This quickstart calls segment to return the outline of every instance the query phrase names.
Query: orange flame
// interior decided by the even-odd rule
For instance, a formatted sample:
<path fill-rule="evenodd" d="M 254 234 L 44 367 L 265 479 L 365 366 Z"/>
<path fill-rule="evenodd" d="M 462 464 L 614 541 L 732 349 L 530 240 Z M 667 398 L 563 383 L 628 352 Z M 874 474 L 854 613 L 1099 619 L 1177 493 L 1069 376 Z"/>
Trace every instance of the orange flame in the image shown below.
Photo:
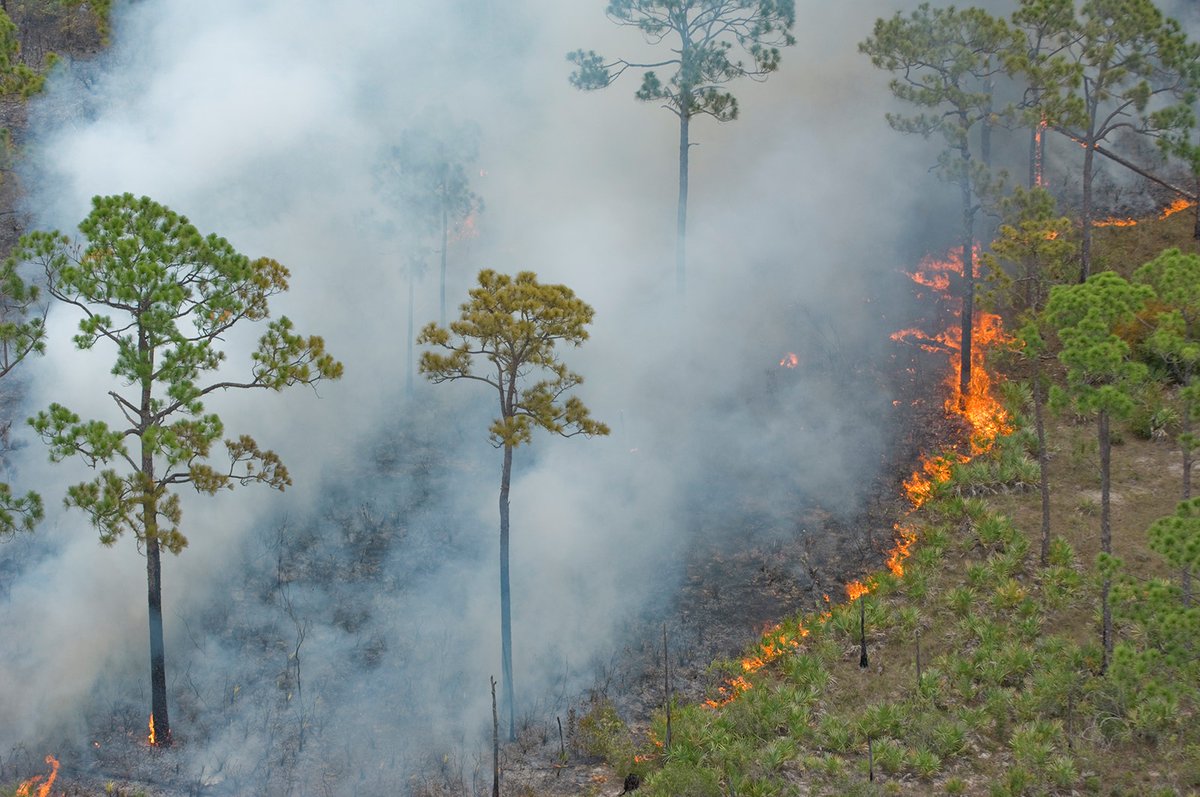
<path fill-rule="evenodd" d="M 947 416 L 960 418 L 969 430 L 969 456 L 955 452 L 921 458 L 921 467 L 903 484 L 914 510 L 928 499 L 936 484 L 949 480 L 953 465 L 987 451 L 997 437 L 1011 430 L 1009 417 L 995 395 L 991 378 L 983 366 L 986 349 L 1009 341 L 998 315 L 977 310 L 973 319 L 972 376 L 967 397 L 959 396 L 961 337 L 961 326 L 955 322 L 938 335 L 930 335 L 919 329 L 899 330 L 890 336 L 893 341 L 911 340 L 927 351 L 947 354 L 949 367 L 945 382 L 950 394 L 943 406 Z M 779 657 L 800 647 L 800 640 L 810 634 L 802 624 L 795 635 L 788 635 L 779 624 L 765 632 L 755 652 L 741 659 L 742 671 L 748 675 L 760 670 Z M 948 297 L 952 276 L 963 274 L 962 251 L 951 250 L 946 260 L 923 259 L 918 270 L 909 274 L 913 281 Z M 917 530 L 903 521 L 894 524 L 895 541 L 884 564 L 895 577 L 904 577 L 904 560 L 910 556 L 918 538 Z M 717 696 L 706 701 L 705 706 L 716 709 L 728 704 L 753 687 L 744 675 L 738 675 L 717 688 Z M 873 579 L 851 581 L 844 587 L 851 603 L 870 593 L 877 585 Z M 789 354 L 779 365 L 786 367 L 793 354 Z M 830 613 L 825 611 L 818 622 L 829 619 Z"/>
<path fill-rule="evenodd" d="M 51 755 L 47 755 L 44 762 L 52 768 L 43 784 L 43 776 L 35 776 L 19 785 L 13 797 L 34 797 L 34 793 L 30 790 L 36 785 L 41 784 L 37 789 L 35 797 L 49 797 L 50 791 L 56 779 L 60 764 L 58 760 Z"/>
<path fill-rule="evenodd" d="M 1044 133 L 1047 127 L 1047 122 L 1045 118 L 1042 118 L 1035 131 L 1034 168 L 1034 183 L 1036 187 L 1045 187 L 1043 171 L 1043 159 Z"/>
<path fill-rule="evenodd" d="M 156 746 L 156 735 L 153 714 L 149 715 L 149 725 L 148 742 L 150 746 Z"/>
<path fill-rule="evenodd" d="M 779 362 L 780 367 L 795 368 L 799 365 L 799 358 L 796 353 L 788 352 Z"/>
<path fill-rule="evenodd" d="M 855 601 L 865 595 L 870 593 L 871 587 L 859 580 L 855 580 L 846 585 L 846 590 L 848 597 L 851 602 Z"/>
<path fill-rule="evenodd" d="M 467 215 L 450 236 L 450 241 L 456 243 L 466 240 L 476 238 L 479 236 L 476 213 L 473 211 Z"/>
<path fill-rule="evenodd" d="M 1161 211 L 1158 218 L 1162 220 L 1182 211 L 1196 206 L 1197 203 L 1182 197 L 1179 197 L 1168 206 Z"/>

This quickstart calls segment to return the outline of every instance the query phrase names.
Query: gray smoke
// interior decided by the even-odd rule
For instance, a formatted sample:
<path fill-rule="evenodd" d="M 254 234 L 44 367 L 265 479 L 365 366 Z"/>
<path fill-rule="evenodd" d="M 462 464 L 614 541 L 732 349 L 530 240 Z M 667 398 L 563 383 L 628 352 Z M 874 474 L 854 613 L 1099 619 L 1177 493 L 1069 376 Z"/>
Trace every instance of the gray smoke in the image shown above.
<path fill-rule="evenodd" d="M 614 431 L 608 439 L 541 438 L 517 452 L 513 518 L 517 684 L 526 716 L 557 706 L 623 643 L 628 625 L 671 591 L 682 555 L 700 539 L 738 545 L 746 534 L 739 519 L 753 513 L 767 538 L 796 535 L 795 515 L 807 506 L 850 517 L 866 501 L 892 431 L 882 421 L 892 397 L 883 385 L 855 375 L 876 371 L 902 300 L 885 295 L 954 199 L 930 174 L 932 145 L 886 128 L 887 82 L 855 49 L 876 18 L 913 3 L 801 1 L 796 44 L 768 82 L 736 84 L 743 119 L 723 126 L 703 119 L 693 126 L 689 293 L 681 304 L 673 293 L 676 122 L 666 111 L 634 101 L 635 76 L 590 95 L 569 87 L 564 53 L 580 46 L 618 55 L 643 45 L 605 20 L 602 1 L 370 0 L 120 4 L 111 50 L 95 62 L 64 65 L 37 104 L 26 178 L 38 227 L 73 231 L 95 193 L 146 193 L 253 256 L 271 255 L 292 269 L 292 290 L 274 305 L 303 331 L 322 334 L 347 376 L 314 392 L 217 396 L 210 403 L 232 432 L 248 431 L 288 463 L 296 486 L 280 496 L 249 488 L 213 498 L 186 496 L 184 529 L 192 545 L 164 567 L 171 700 L 187 778 L 236 790 L 319 793 L 319 780 L 373 794 L 437 742 L 469 752 L 487 717 L 487 677 L 498 672 L 495 583 L 498 457 L 485 438 L 495 399 L 474 384 L 422 385 L 405 400 L 406 220 L 377 191 L 380 165 L 399 136 L 440 115 L 481 131 L 471 187 L 486 200 L 476 237 L 452 244 L 448 294 L 456 306 L 483 266 L 568 284 L 597 310 L 591 341 L 563 357 L 588 379 L 579 394 Z M 14 464 L 16 488 L 37 485 L 51 514 L 35 538 L 7 546 L 0 665 L 0 751 L 53 739 L 86 746 L 120 712 L 127 736 L 140 734 L 147 703 L 144 572 L 131 539 L 104 550 L 80 514 L 59 510 L 58 495 L 87 474 L 76 464 L 48 465 L 40 442 L 31 439 Z M 78 319 L 55 307 L 48 356 L 29 365 L 28 413 L 57 400 L 85 415 L 111 418 L 104 356 L 73 351 L 68 340 Z M 434 271 L 418 284 L 416 326 L 438 317 Z M 254 331 L 229 339 L 230 369 L 246 357 Z M 776 367 L 787 351 L 803 361 L 795 377 Z"/>

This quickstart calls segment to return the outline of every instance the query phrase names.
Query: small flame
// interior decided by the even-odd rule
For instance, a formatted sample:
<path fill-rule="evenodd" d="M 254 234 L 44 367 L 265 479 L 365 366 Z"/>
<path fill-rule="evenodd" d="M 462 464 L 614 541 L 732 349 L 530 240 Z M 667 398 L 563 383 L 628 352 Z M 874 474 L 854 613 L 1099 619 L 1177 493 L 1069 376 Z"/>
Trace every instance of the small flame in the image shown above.
<path fill-rule="evenodd" d="M 871 589 L 868 585 L 859 580 L 855 580 L 847 584 L 845 588 L 850 602 L 858 600 L 861 597 L 870 593 Z"/>
<path fill-rule="evenodd" d="M 477 215 L 473 210 L 462 221 L 454 232 L 450 237 L 450 242 L 457 243 L 465 240 L 477 238 L 479 234 L 477 223 Z"/>
<path fill-rule="evenodd" d="M 779 362 L 779 367 L 792 368 L 796 368 L 799 363 L 799 358 L 796 353 L 788 352 Z"/>
<path fill-rule="evenodd" d="M 1040 121 L 1035 132 L 1034 169 L 1034 183 L 1036 187 L 1045 187 L 1044 174 L 1043 176 L 1044 133 L 1047 127 L 1047 120 L 1043 117 Z"/>
<path fill-rule="evenodd" d="M 148 742 L 150 746 L 156 746 L 156 734 L 153 713 L 149 717 L 149 725 Z"/>
<path fill-rule="evenodd" d="M 1162 210 L 1158 219 L 1165 219 L 1175 214 L 1196 206 L 1197 202 L 1180 197 L 1175 200 L 1167 207 Z"/>
<path fill-rule="evenodd" d="M 58 760 L 51 755 L 47 755 L 44 762 L 51 767 L 51 771 L 43 783 L 43 776 L 35 776 L 19 785 L 13 797 L 49 797 L 50 791 L 56 779 L 60 764 Z M 37 785 L 36 794 L 30 790 Z"/>

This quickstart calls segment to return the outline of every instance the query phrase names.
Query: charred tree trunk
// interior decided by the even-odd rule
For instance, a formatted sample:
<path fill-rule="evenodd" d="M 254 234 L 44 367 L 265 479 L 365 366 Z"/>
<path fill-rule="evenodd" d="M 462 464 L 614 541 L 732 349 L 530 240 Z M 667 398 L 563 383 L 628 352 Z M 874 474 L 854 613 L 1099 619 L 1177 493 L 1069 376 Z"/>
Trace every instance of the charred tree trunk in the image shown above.
<path fill-rule="evenodd" d="M 492 746 L 493 760 L 493 780 L 492 797 L 500 797 L 500 772 L 499 749 L 499 724 L 496 697 L 496 682 L 494 677 L 490 677 L 493 721 Z"/>
<path fill-rule="evenodd" d="M 973 227 L 974 213 L 970 177 L 967 171 L 970 167 L 970 153 L 965 147 L 961 151 L 964 172 L 960 178 L 960 189 L 962 206 L 962 256 L 963 272 L 962 293 L 959 401 L 963 404 L 970 393 L 973 327 L 973 308 L 975 287 L 973 245 Z"/>
<path fill-rule="evenodd" d="M 1041 539 L 1040 562 L 1042 567 L 1048 566 L 1051 540 L 1050 507 L 1050 491 L 1048 475 L 1048 455 L 1044 414 L 1046 397 L 1040 358 L 1034 357 L 1033 392 L 1034 414 L 1038 448 L 1039 480 L 1039 488 L 1041 500 Z"/>
<path fill-rule="evenodd" d="M 666 622 L 663 627 L 664 680 L 665 732 L 664 750 L 669 753 L 672 745 L 672 722 L 671 705 L 672 695 L 670 675 L 669 652 Z"/>
<path fill-rule="evenodd" d="M 1031 128 L 1030 137 L 1030 155 L 1028 184 L 1030 189 L 1043 186 L 1043 181 L 1045 136 L 1045 121 Z"/>
<path fill-rule="evenodd" d="M 1185 399 L 1182 413 L 1180 438 L 1182 454 L 1182 500 L 1186 501 L 1191 498 L 1191 474 L 1193 462 L 1193 432 L 1192 407 L 1190 402 Z M 1183 604 L 1190 607 L 1192 599 L 1192 577 L 1191 568 L 1185 564 L 1181 571 L 1181 586 L 1183 594 Z"/>
<path fill-rule="evenodd" d="M 690 143 L 689 135 L 690 117 L 689 109 L 685 107 L 680 112 L 679 166 L 677 216 L 676 267 L 676 276 L 677 292 L 681 297 L 686 291 L 686 238 L 689 166 L 688 162 Z"/>
<path fill-rule="evenodd" d="M 1095 146 L 1089 133 L 1085 149 L 1082 188 L 1083 193 L 1082 204 L 1082 226 L 1080 283 L 1085 282 L 1090 275 L 1090 265 L 1092 238 L 1093 231 L 1092 227 L 1093 215 L 1092 198 L 1092 188 L 1094 165 Z"/>
<path fill-rule="evenodd" d="M 512 660 L 511 596 L 509 565 L 509 497 L 512 463 L 512 445 L 506 444 L 504 449 L 501 486 L 499 499 L 500 521 L 500 584 L 502 651 L 502 675 L 504 683 L 504 705 L 508 720 L 508 737 L 510 741 L 515 739 L 515 721 L 513 671 Z"/>
<path fill-rule="evenodd" d="M 1194 216 L 1193 238 L 1200 241 L 1200 182 L 1198 180 L 1195 191 L 1197 198 L 1197 203 Z"/>
<path fill-rule="evenodd" d="M 1101 475 L 1101 551 L 1106 554 L 1112 554 L 1110 503 L 1111 483 L 1111 448 L 1110 419 L 1107 411 L 1101 410 L 1098 416 L 1098 429 Z M 1102 586 L 1102 631 L 1103 655 L 1102 672 L 1106 672 L 1113 652 L 1113 632 L 1110 600 L 1111 580 L 1105 577 Z"/>
<path fill-rule="evenodd" d="M 141 385 L 139 428 L 141 447 L 140 469 L 143 481 L 142 522 L 145 539 L 147 578 L 149 644 L 151 679 L 151 736 L 154 746 L 169 747 L 172 742 L 167 703 L 165 652 L 162 611 L 161 550 L 157 533 L 157 500 L 155 474 L 154 451 L 144 436 L 152 426 L 154 413 L 150 375 L 154 369 L 154 350 L 144 329 L 139 328 L 139 352 L 148 367 Z"/>
<path fill-rule="evenodd" d="M 146 542 L 147 575 L 148 583 L 148 605 L 152 711 L 155 746 L 168 748 L 171 744 L 171 733 L 167 703 L 164 632 L 163 634 L 160 547 L 156 536 L 148 536 Z M 146 512 L 157 511 L 152 502 Z"/>

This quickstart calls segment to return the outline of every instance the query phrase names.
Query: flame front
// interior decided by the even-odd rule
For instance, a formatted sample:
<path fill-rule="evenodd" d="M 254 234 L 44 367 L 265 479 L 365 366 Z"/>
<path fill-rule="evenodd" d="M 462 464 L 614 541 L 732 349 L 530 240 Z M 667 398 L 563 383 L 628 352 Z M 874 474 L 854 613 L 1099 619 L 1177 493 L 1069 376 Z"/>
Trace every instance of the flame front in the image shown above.
<path fill-rule="evenodd" d="M 1167 207 L 1162 210 L 1158 218 L 1162 220 L 1182 211 L 1196 206 L 1197 202 L 1181 197 L 1179 197 Z"/>
<path fill-rule="evenodd" d="M 995 394 L 992 378 L 985 369 L 984 357 L 988 349 L 1009 341 L 999 316 L 976 309 L 973 319 L 970 396 L 960 396 L 961 350 L 961 311 L 956 311 L 948 328 L 934 336 L 915 328 L 900 330 L 890 336 L 893 341 L 911 341 L 926 351 L 947 355 L 948 368 L 944 382 L 949 394 L 942 407 L 948 417 L 960 419 L 967 429 L 969 455 L 952 451 L 937 456 L 923 455 L 919 467 L 903 485 L 913 509 L 920 507 L 932 494 L 936 484 L 949 480 L 953 464 L 966 461 L 990 449 L 995 439 L 1011 430 L 1009 417 Z M 717 696 L 704 702 L 709 708 L 718 708 L 731 702 L 753 687 L 746 676 L 758 671 L 779 657 L 800 647 L 801 641 L 810 632 L 801 624 L 794 635 L 786 633 L 780 624 L 764 632 L 755 653 L 740 660 L 743 674 L 729 679 L 717 689 Z M 924 259 L 909 276 L 916 283 L 930 289 L 941 298 L 950 300 L 952 282 L 963 275 L 962 247 L 951 251 L 945 260 Z M 911 554 L 919 535 L 916 528 L 904 520 L 894 525 L 894 543 L 884 564 L 895 577 L 904 576 L 904 562 Z M 844 586 L 849 600 L 853 602 L 871 593 L 877 583 L 872 579 L 852 581 Z M 780 367 L 792 367 L 799 359 L 790 352 L 780 363 Z M 825 612 L 818 622 L 827 620 L 831 613 Z"/>
<path fill-rule="evenodd" d="M 44 762 L 52 768 L 43 783 L 43 776 L 36 776 L 20 784 L 13 797 L 49 797 L 50 791 L 56 779 L 60 763 L 53 755 L 47 755 Z M 30 790 L 37 786 L 36 794 Z"/>

